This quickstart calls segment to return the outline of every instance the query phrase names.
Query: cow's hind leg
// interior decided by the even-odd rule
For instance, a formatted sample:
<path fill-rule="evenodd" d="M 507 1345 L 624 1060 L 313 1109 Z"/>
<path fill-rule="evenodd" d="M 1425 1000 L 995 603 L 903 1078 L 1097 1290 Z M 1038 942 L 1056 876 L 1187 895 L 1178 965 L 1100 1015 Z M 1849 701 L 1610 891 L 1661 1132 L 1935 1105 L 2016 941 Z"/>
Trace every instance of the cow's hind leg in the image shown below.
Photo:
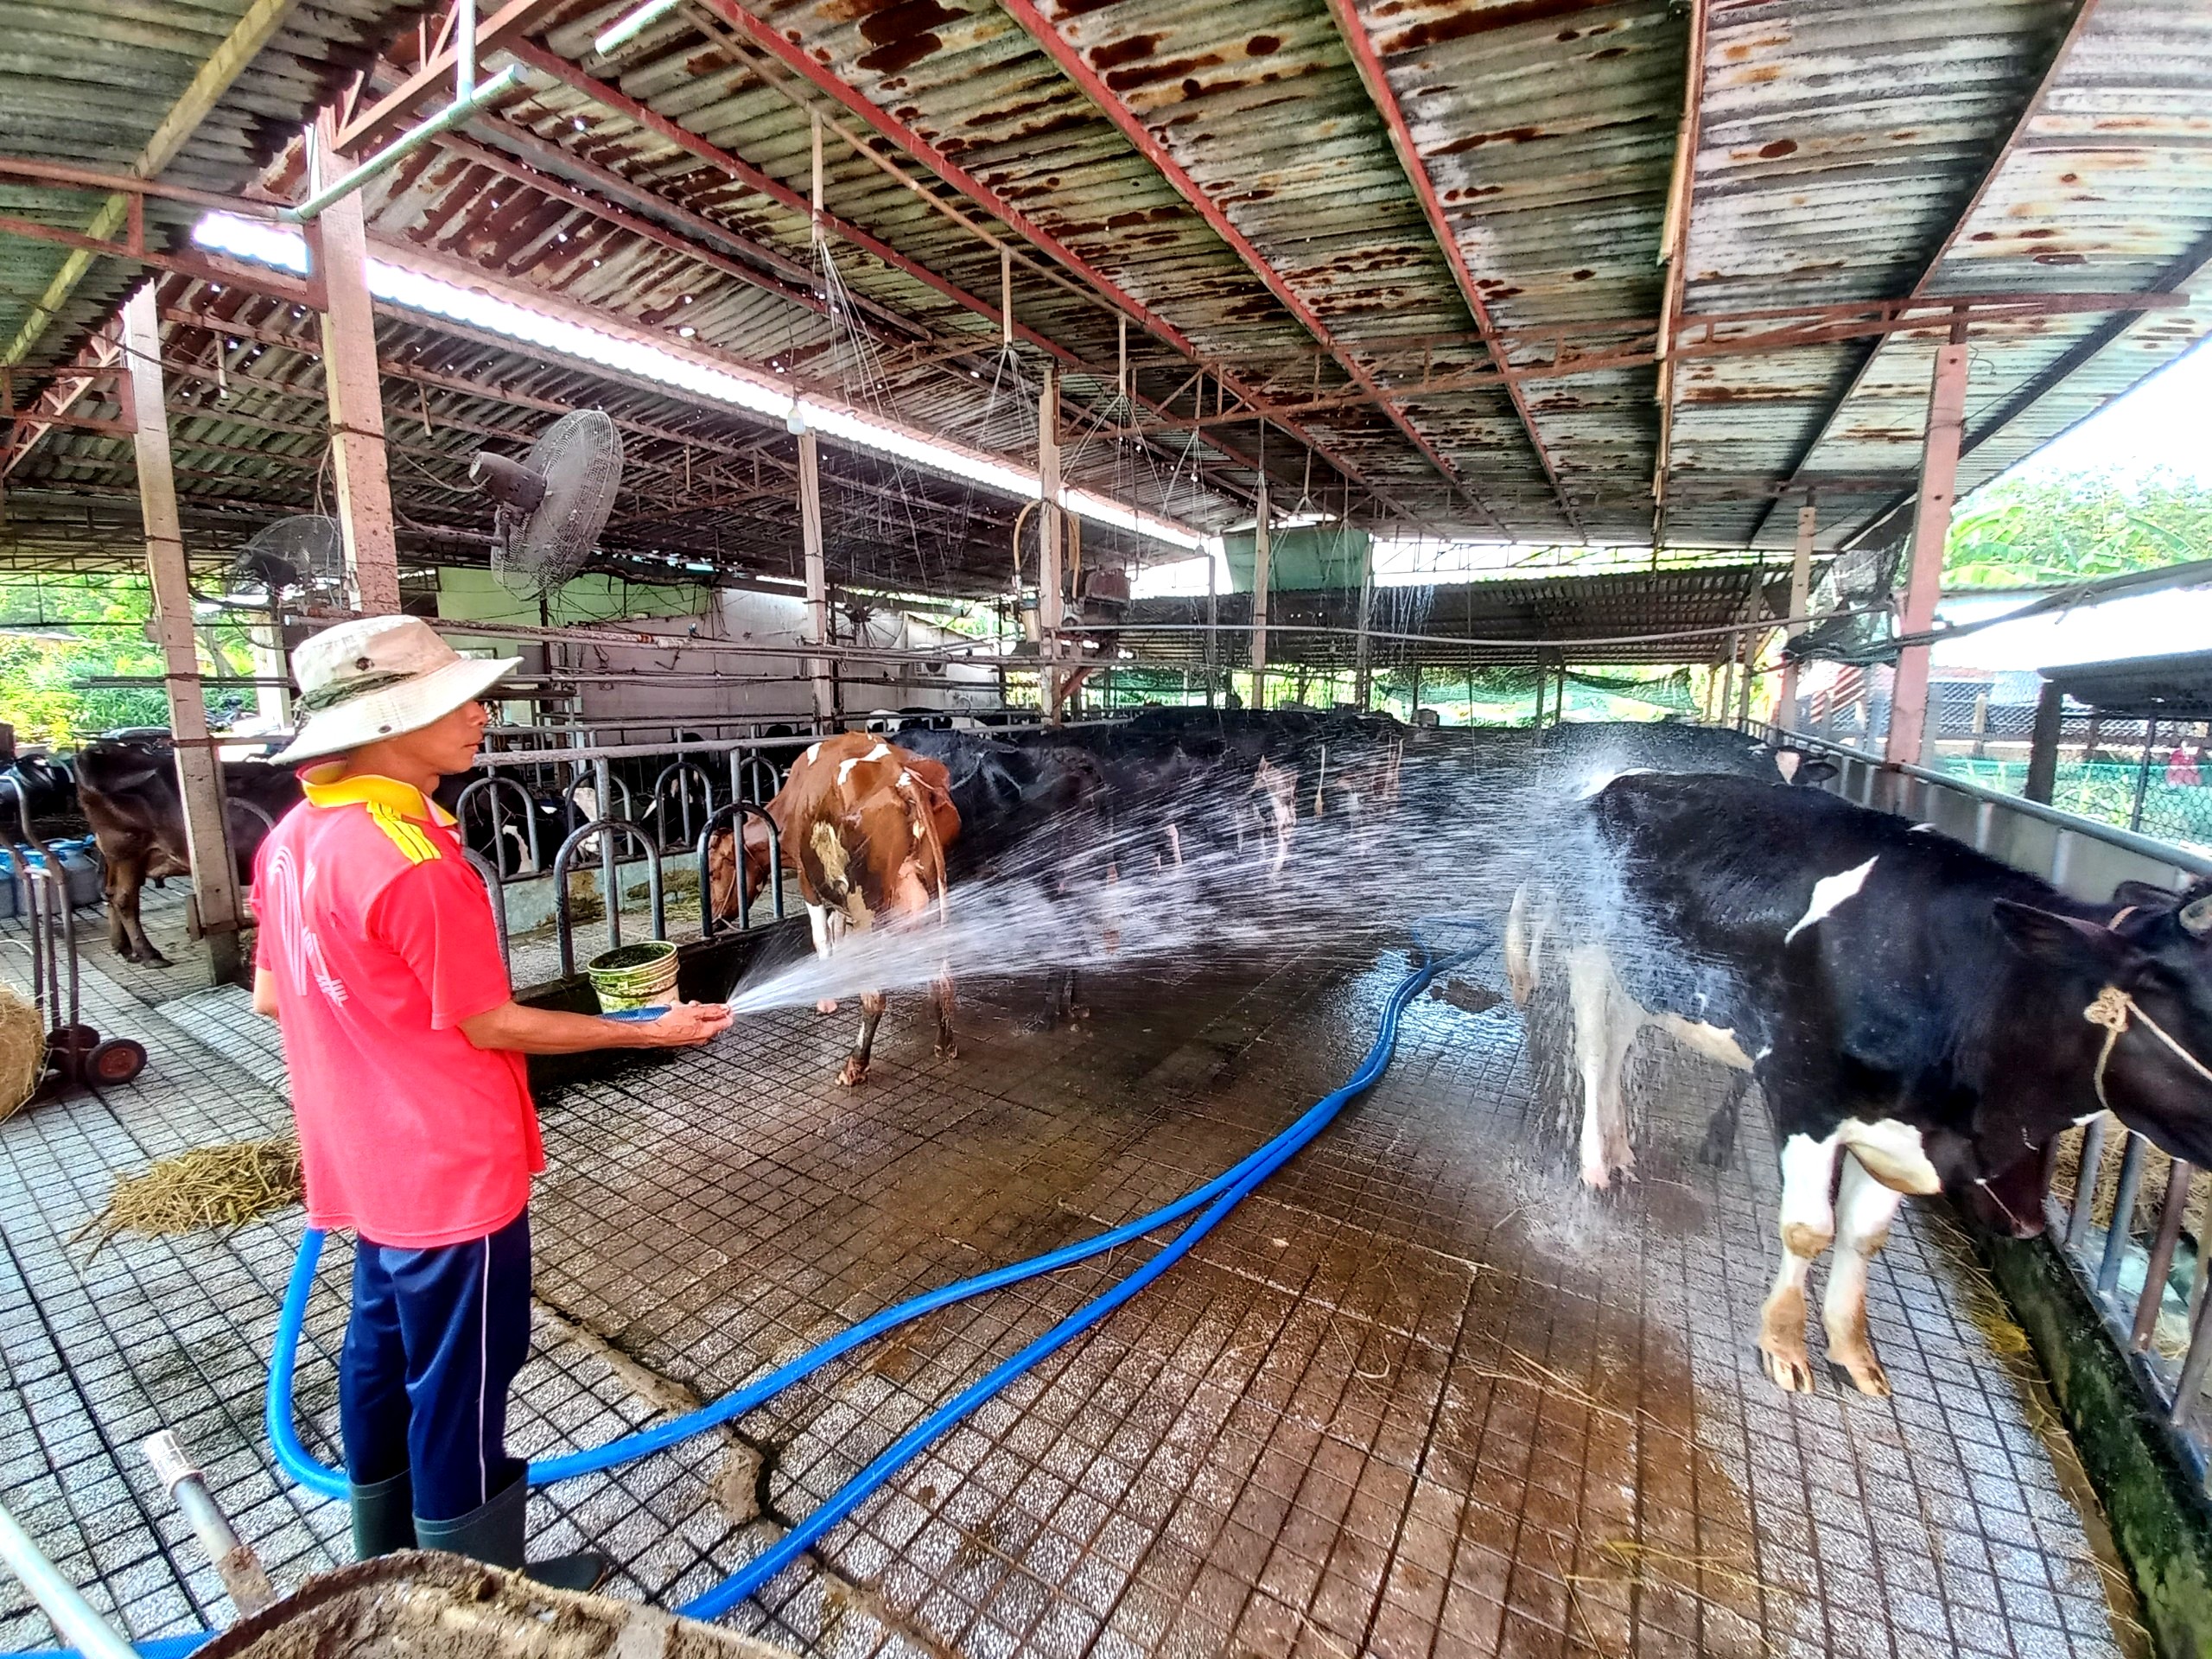
<path fill-rule="evenodd" d="M 862 991 L 860 997 L 862 1014 L 862 1023 L 855 1045 L 836 1080 L 840 1086 L 851 1087 L 863 1081 L 868 1074 L 874 1035 L 888 1001 L 880 991 Z"/>
<path fill-rule="evenodd" d="M 1903 1195 L 1876 1180 L 1853 1156 L 1845 1156 L 1835 1204 L 1835 1246 L 1823 1299 L 1822 1313 L 1832 1371 L 1839 1383 L 1847 1380 L 1863 1394 L 1885 1398 L 1891 1392 L 1885 1374 L 1877 1358 L 1866 1328 L 1866 1292 L 1870 1261 L 1882 1248 Z"/>
<path fill-rule="evenodd" d="M 1778 1386 L 1791 1391 L 1813 1392 L 1814 1375 L 1806 1346 L 1805 1282 L 1811 1263 L 1834 1243 L 1837 1218 L 1831 1201 L 1836 1154 L 1836 1143 L 1800 1135 L 1791 1136 L 1782 1152 L 1783 1192 L 1778 1230 L 1783 1253 L 1778 1274 L 1763 1306 L 1758 1346 L 1766 1373 Z"/>
<path fill-rule="evenodd" d="M 171 961 L 153 944 L 142 925 L 141 903 L 145 867 L 143 861 L 128 861 L 121 873 L 111 869 L 109 894 L 111 938 L 118 923 L 123 935 L 121 951 L 129 960 L 156 967 L 169 967 Z"/>

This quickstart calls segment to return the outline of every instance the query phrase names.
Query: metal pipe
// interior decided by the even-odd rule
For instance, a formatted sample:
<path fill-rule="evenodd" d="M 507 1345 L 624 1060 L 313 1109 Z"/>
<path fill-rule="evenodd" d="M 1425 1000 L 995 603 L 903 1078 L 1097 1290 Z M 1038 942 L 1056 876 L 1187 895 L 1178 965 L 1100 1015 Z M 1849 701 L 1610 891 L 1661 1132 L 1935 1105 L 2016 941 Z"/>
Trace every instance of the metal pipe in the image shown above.
<path fill-rule="evenodd" d="M 470 7 L 472 57 L 466 78 L 471 84 L 454 102 L 428 118 L 370 158 L 296 206 L 280 208 L 276 217 L 284 223 L 305 224 L 317 218 L 332 205 L 387 170 L 431 140 L 474 119 L 499 98 L 522 86 L 523 66 L 512 63 L 480 86 L 473 85 L 474 6 Z M 456 61 L 456 79 L 464 79 L 461 60 Z"/>
<path fill-rule="evenodd" d="M 503 882 L 496 868 L 474 850 L 464 846 L 461 850 L 465 857 L 486 883 L 491 900 L 496 931 L 503 959 L 512 970 L 512 955 Z"/>
<path fill-rule="evenodd" d="M 2128 827 L 2131 831 L 2139 832 L 2142 820 L 2159 721 L 2154 718 L 2146 722 L 2142 757 L 2139 767 Z"/>
<path fill-rule="evenodd" d="M 475 91 L 477 66 L 477 0 L 454 0 L 454 49 L 455 103 L 466 103 Z"/>
<path fill-rule="evenodd" d="M 2134 1209 L 2147 1141 L 2143 1135 L 2131 1132 L 2126 1141 L 2114 1197 L 2113 1206 L 2096 1281 L 2101 1295 L 2113 1296 L 2131 1237 Z"/>
<path fill-rule="evenodd" d="M 0 1504 L 0 1564 L 4 1564 L 44 1611 L 61 1640 L 88 1659 L 138 1659 L 133 1648 L 99 1618 L 79 1592 L 54 1567 L 4 1506 Z"/>
<path fill-rule="evenodd" d="M 2077 1162 L 2076 1187 L 2064 1242 L 2069 1250 L 2078 1250 L 2086 1239 L 2092 1217 L 2095 1191 L 2101 1176 L 2107 1119 L 2101 1114 L 2085 1127 Z"/>
<path fill-rule="evenodd" d="M 681 844 L 689 845 L 692 842 L 690 788 L 686 777 L 696 777 L 704 792 L 706 810 L 711 812 L 714 805 L 712 780 L 702 767 L 680 758 L 661 771 L 656 779 L 649 810 L 657 809 L 668 796 L 668 784 L 672 776 L 678 780 L 677 794 L 682 817 Z"/>
<path fill-rule="evenodd" d="M 709 865 L 710 849 L 716 835 L 726 832 L 733 836 L 733 860 L 736 927 L 741 932 L 750 927 L 749 900 L 744 880 L 742 823 L 747 817 L 757 817 L 768 825 L 772 916 L 784 920 L 786 912 L 782 877 L 780 830 L 772 815 L 756 803 L 740 799 L 716 810 L 708 819 L 696 844 L 702 939 L 714 938 L 720 918 L 715 912 Z"/>
<path fill-rule="evenodd" d="M 533 870 L 543 870 L 543 865 L 536 806 L 528 789 L 518 779 L 491 773 L 471 781 L 458 795 L 454 810 L 457 826 L 465 836 L 468 808 L 481 791 L 491 802 L 495 853 L 501 837 L 502 827 L 499 816 L 501 791 L 511 791 L 521 798 L 526 836 L 526 845 Z"/>
<path fill-rule="evenodd" d="M 238 1615 L 249 1618 L 275 1603 L 277 1594 L 255 1551 L 238 1536 L 207 1487 L 203 1472 L 189 1460 L 172 1431 L 162 1430 L 143 1442 L 141 1449 L 216 1569 Z"/>
<path fill-rule="evenodd" d="M 609 950 L 620 946 L 620 887 L 614 838 L 609 834 L 600 837 L 600 855 L 602 901 L 606 910 Z M 599 817 L 613 812 L 612 763 L 602 758 L 593 763 Z M 628 802 L 626 791 L 623 816 L 628 817 Z"/>
<path fill-rule="evenodd" d="M 2147 1260 L 2144 1287 L 2139 1300 L 2131 1335 L 2131 1346 L 2139 1352 L 2149 1348 L 2162 1309 L 2166 1283 L 2184 1217 L 2194 1168 L 2178 1159 L 2171 1163 L 2166 1188 L 2161 1202 L 2159 1224 Z"/>
<path fill-rule="evenodd" d="M 563 841 L 556 855 L 553 867 L 555 920 L 563 978 L 575 975 L 574 929 L 567 880 L 575 851 L 583 840 L 596 833 L 602 835 L 602 860 L 609 861 L 617 835 L 631 837 L 644 851 L 647 866 L 649 899 L 654 938 L 665 938 L 665 917 L 659 851 L 638 826 L 625 820 L 601 817 L 577 827 Z M 615 910 L 609 908 L 609 949 L 620 946 Z M 619 887 L 619 877 L 604 863 L 603 869 L 609 876 L 608 891 L 613 893 Z"/>

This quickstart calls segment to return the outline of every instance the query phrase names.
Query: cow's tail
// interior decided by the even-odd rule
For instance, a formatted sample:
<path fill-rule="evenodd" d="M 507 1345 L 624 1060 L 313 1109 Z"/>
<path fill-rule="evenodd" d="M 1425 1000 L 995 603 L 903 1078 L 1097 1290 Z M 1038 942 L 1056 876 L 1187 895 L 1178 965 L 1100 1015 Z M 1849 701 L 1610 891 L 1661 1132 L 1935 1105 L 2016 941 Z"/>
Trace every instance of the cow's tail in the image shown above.
<path fill-rule="evenodd" d="M 1542 947 L 1552 920 L 1550 894 L 1525 880 L 1516 890 L 1509 909 L 1503 948 L 1509 988 L 1516 1005 L 1523 1008 L 1529 1007 L 1541 978 Z"/>
<path fill-rule="evenodd" d="M 907 796 L 910 815 L 918 837 L 929 852 L 931 874 L 934 880 L 941 926 L 949 927 L 949 887 L 944 845 L 936 823 L 931 799 L 933 791 L 926 786 L 912 791 Z"/>

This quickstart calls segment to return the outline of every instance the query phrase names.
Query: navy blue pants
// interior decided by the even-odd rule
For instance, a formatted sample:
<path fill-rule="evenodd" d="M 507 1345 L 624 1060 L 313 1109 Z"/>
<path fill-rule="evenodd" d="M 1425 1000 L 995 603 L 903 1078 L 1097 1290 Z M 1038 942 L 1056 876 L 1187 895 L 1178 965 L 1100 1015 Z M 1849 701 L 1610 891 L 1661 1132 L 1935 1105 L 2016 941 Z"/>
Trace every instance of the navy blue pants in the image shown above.
<path fill-rule="evenodd" d="M 528 1352 L 531 1304 L 531 1233 L 527 1211 L 487 1236 L 442 1247 L 411 1250 L 358 1240 L 351 1313 L 342 1350 L 340 1376 L 340 1427 L 348 1475 L 355 1484 L 368 1485 L 410 1471 L 415 1515 L 425 1521 L 454 1520 L 482 1506 L 520 1474 L 524 1465 L 505 1454 L 504 1438 L 509 1388 Z"/>

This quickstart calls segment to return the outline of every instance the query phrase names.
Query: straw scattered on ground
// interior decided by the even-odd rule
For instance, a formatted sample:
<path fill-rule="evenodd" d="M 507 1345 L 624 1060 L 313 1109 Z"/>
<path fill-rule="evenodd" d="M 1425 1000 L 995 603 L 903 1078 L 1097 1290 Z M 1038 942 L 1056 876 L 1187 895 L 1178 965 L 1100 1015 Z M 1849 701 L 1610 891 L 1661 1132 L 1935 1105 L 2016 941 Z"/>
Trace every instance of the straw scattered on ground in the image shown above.
<path fill-rule="evenodd" d="M 200 1147 L 156 1163 L 142 1174 L 118 1179 L 105 1207 L 74 1236 L 95 1238 L 95 1250 L 119 1231 L 149 1236 L 181 1234 L 206 1228 L 229 1229 L 301 1201 L 302 1191 L 297 1138 L 288 1135 L 264 1140 L 232 1142 Z"/>

